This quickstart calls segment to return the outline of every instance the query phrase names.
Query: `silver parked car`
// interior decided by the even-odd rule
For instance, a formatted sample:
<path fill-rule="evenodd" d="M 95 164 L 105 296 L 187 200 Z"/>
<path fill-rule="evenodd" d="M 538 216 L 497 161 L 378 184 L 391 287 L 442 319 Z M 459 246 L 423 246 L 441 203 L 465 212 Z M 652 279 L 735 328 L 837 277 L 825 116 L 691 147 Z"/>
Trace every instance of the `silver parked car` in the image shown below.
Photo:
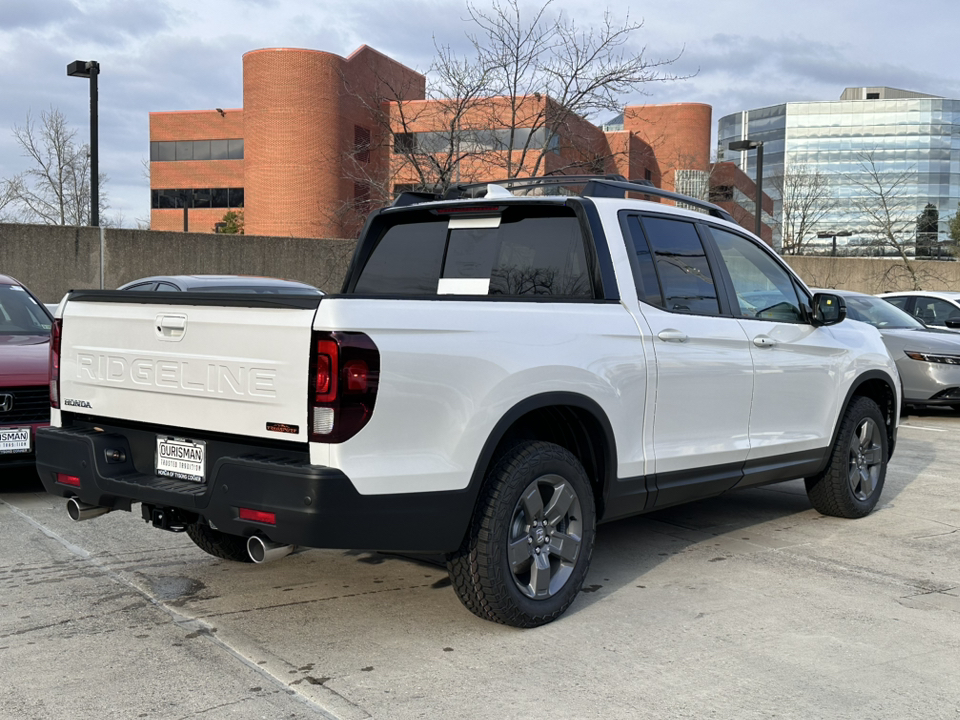
<path fill-rule="evenodd" d="M 286 294 L 324 295 L 324 293 L 315 287 L 304 283 L 276 278 L 238 275 L 169 275 L 142 278 L 131 281 L 116 289 L 121 290 L 168 292 L 205 292 L 228 293 Z"/>
<path fill-rule="evenodd" d="M 880 331 L 888 351 L 897 365 L 901 378 L 905 405 L 944 405 L 960 411 L 960 334 L 927 327 L 920 321 L 881 298 L 854 292 L 832 290 L 846 301 L 848 318 L 871 324 Z"/>

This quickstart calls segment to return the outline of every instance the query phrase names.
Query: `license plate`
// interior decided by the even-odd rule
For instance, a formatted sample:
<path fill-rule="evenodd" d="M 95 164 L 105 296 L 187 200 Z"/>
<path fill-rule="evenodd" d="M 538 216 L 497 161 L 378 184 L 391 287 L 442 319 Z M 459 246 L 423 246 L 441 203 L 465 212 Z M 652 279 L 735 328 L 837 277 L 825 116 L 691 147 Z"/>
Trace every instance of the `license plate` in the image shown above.
<path fill-rule="evenodd" d="M 205 442 L 158 435 L 157 440 L 156 465 L 156 474 L 173 478 L 201 483 L 205 481 Z"/>
<path fill-rule="evenodd" d="M 31 432 L 29 427 L 24 428 L 0 428 L 0 454 L 29 453 L 31 450 Z"/>

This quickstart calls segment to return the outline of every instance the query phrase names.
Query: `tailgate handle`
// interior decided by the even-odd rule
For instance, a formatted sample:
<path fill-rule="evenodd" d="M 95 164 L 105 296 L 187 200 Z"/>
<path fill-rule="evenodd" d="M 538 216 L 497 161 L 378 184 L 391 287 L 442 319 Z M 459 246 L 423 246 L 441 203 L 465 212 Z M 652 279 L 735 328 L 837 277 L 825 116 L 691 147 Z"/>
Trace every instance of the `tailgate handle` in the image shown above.
<path fill-rule="evenodd" d="M 156 321 L 156 330 L 159 337 L 163 339 L 179 340 L 185 333 L 187 319 L 185 315 L 158 315 Z"/>

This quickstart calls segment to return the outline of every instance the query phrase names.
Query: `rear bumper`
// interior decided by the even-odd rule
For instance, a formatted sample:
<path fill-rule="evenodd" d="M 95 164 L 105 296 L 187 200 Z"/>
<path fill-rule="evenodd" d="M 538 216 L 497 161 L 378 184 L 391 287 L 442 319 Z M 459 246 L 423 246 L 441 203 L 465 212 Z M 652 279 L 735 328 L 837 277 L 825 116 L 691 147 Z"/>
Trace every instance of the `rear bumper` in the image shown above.
<path fill-rule="evenodd" d="M 105 450 L 130 447 L 122 432 L 98 432 L 92 429 L 47 428 L 37 432 L 37 469 L 46 490 L 56 496 L 76 497 L 84 503 L 126 510 L 138 502 L 161 508 L 173 508 L 211 523 L 221 531 L 240 536 L 262 535 L 275 542 L 309 547 L 443 553 L 459 547 L 472 511 L 473 497 L 468 491 L 361 496 L 347 477 L 338 469 L 300 463 L 287 458 L 271 457 L 257 450 L 211 459 L 207 483 L 201 484 L 138 472 L 132 462 L 106 462 Z M 276 526 L 238 519 L 239 507 L 275 513 Z M 62 484 L 56 480 L 59 473 L 79 478 L 80 487 Z"/>

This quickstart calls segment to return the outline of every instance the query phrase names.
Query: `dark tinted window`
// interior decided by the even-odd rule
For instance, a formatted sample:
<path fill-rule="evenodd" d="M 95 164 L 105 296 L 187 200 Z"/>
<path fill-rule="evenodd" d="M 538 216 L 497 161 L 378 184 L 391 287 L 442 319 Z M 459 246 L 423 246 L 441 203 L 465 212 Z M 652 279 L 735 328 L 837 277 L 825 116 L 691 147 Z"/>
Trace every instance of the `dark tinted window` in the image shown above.
<path fill-rule="evenodd" d="M 660 307 L 664 305 L 653 257 L 637 216 L 628 216 L 627 223 L 629 237 L 628 239 L 634 251 L 637 262 L 637 270 L 635 278 L 638 294 L 638 299 L 652 305 Z"/>
<path fill-rule="evenodd" d="M 225 208 L 229 207 L 228 200 L 228 188 L 212 188 L 211 193 L 212 207 L 217 208 Z"/>
<path fill-rule="evenodd" d="M 228 139 L 228 159 L 243 159 L 244 155 L 244 143 L 243 139 Z"/>
<path fill-rule="evenodd" d="M 395 225 L 386 230 L 363 269 L 354 291 L 359 294 L 388 295 L 436 295 L 447 230 L 447 221 L 414 222 Z"/>
<path fill-rule="evenodd" d="M 194 189 L 193 194 L 193 207 L 200 208 L 207 208 L 211 207 L 211 190 L 208 188 L 203 188 L 201 189 Z"/>
<path fill-rule="evenodd" d="M 715 283 L 695 226 L 692 222 L 653 217 L 644 217 L 642 224 L 654 256 L 667 310 L 700 314 L 719 314 L 719 305 Z"/>
<path fill-rule="evenodd" d="M 478 219 L 475 226 L 469 219 L 464 227 L 456 217 L 451 228 L 446 218 L 395 226 L 387 231 L 362 273 L 354 292 L 384 294 L 452 294 L 457 295 L 594 297 L 580 224 L 570 208 L 524 206 L 506 208 L 497 225 L 496 218 Z"/>
<path fill-rule="evenodd" d="M 158 142 L 158 161 L 172 161 L 176 160 L 176 143 L 172 142 Z"/>
<path fill-rule="evenodd" d="M 146 282 L 148 283 L 143 283 L 126 288 L 124 290 L 141 292 L 144 291 L 153 291 L 156 286 L 156 282 Z"/>
<path fill-rule="evenodd" d="M 51 327 L 51 320 L 42 307 L 20 286 L 0 285 L 0 336 L 7 335 L 40 335 L 47 334 Z"/>
<path fill-rule="evenodd" d="M 748 238 L 711 226 L 711 231 L 732 282 L 741 317 L 787 322 L 806 322 L 791 276 L 765 251 Z"/>
<path fill-rule="evenodd" d="M 175 143 L 176 147 L 176 160 L 180 161 L 189 160 L 193 160 L 193 141 L 179 141 Z"/>
<path fill-rule="evenodd" d="M 244 188 L 229 188 L 229 207 L 236 208 L 243 207 L 244 203 Z"/>
<path fill-rule="evenodd" d="M 155 141 L 150 141 L 150 161 L 159 161 L 159 142 Z"/>

